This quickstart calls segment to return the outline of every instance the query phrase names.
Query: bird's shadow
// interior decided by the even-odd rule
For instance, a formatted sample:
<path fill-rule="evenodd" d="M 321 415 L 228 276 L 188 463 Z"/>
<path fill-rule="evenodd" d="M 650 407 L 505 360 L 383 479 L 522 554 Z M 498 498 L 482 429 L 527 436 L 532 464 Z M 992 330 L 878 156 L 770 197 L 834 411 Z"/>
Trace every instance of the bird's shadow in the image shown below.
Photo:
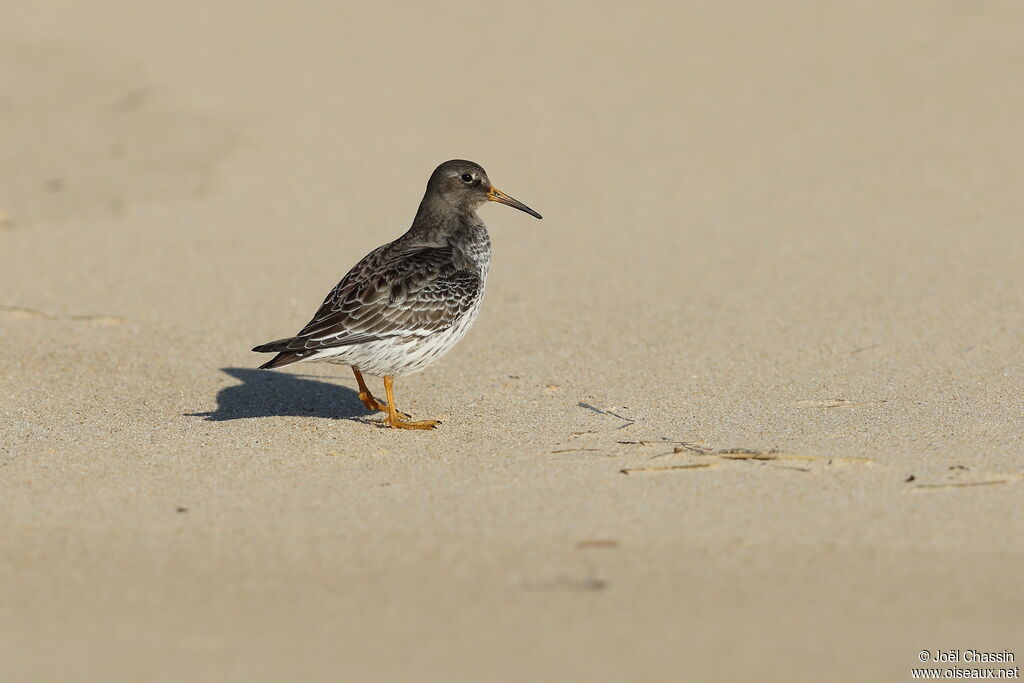
<path fill-rule="evenodd" d="M 238 419 L 277 416 L 300 416 L 363 421 L 369 415 L 353 389 L 304 376 L 286 373 L 246 368 L 229 367 L 221 370 L 242 382 L 218 391 L 216 410 L 208 412 L 186 413 L 185 416 L 202 417 L 209 421 L 225 421 Z"/>

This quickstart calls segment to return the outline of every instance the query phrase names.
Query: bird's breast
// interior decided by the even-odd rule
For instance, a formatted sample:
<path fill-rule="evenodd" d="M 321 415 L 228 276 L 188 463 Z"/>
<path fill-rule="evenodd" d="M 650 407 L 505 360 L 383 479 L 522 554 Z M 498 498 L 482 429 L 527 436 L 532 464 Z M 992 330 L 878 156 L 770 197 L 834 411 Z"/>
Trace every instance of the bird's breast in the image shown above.
<path fill-rule="evenodd" d="M 458 255 L 459 265 L 467 270 L 474 270 L 485 276 L 489 268 L 491 256 L 491 245 L 488 233 L 485 228 L 480 227 L 457 237 L 451 245 Z"/>

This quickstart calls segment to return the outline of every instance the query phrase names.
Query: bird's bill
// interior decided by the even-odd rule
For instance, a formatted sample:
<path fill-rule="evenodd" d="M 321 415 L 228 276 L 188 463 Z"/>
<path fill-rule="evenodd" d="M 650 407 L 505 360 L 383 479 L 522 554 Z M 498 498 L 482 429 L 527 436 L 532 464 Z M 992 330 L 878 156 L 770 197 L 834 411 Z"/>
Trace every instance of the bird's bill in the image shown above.
<path fill-rule="evenodd" d="M 487 194 L 487 199 L 493 201 L 507 205 L 527 213 L 538 219 L 542 219 L 541 215 L 521 202 L 509 196 L 496 188 L 492 186 Z"/>

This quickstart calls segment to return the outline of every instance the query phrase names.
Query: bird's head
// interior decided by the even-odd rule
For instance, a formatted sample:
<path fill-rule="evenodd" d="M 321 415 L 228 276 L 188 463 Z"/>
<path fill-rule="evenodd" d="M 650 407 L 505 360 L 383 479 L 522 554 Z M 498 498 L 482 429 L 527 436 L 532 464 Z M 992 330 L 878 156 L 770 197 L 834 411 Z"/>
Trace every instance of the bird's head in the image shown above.
<path fill-rule="evenodd" d="M 492 185 L 484 169 L 474 162 L 462 160 L 452 160 L 443 163 L 435 169 L 428 183 L 427 194 L 434 193 L 456 208 L 463 210 L 474 210 L 487 201 L 495 201 L 523 211 L 539 219 L 541 215 L 524 204 L 502 192 Z"/>

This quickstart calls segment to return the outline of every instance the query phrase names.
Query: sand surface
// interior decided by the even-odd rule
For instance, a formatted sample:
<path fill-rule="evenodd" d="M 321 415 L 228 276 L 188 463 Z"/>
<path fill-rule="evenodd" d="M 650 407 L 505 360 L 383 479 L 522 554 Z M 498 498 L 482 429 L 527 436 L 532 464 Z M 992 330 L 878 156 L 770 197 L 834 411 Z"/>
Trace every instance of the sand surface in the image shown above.
<path fill-rule="evenodd" d="M 1006 2 L 486 4 L 480 3 L 7 2 L 0 26 L 0 681 L 904 681 L 922 649 L 1024 650 L 1024 398 L 1024 80 L 1024 3 Z M 314 364 L 261 373 L 252 345 L 294 333 L 356 259 L 407 229 L 432 167 L 453 156 L 482 162 L 497 186 L 546 215 L 542 223 L 497 204 L 482 208 L 495 248 L 486 304 L 471 334 L 435 367 L 397 383 L 399 406 L 416 417 L 444 420 L 436 433 L 387 431 L 360 407 L 348 369 Z"/>

